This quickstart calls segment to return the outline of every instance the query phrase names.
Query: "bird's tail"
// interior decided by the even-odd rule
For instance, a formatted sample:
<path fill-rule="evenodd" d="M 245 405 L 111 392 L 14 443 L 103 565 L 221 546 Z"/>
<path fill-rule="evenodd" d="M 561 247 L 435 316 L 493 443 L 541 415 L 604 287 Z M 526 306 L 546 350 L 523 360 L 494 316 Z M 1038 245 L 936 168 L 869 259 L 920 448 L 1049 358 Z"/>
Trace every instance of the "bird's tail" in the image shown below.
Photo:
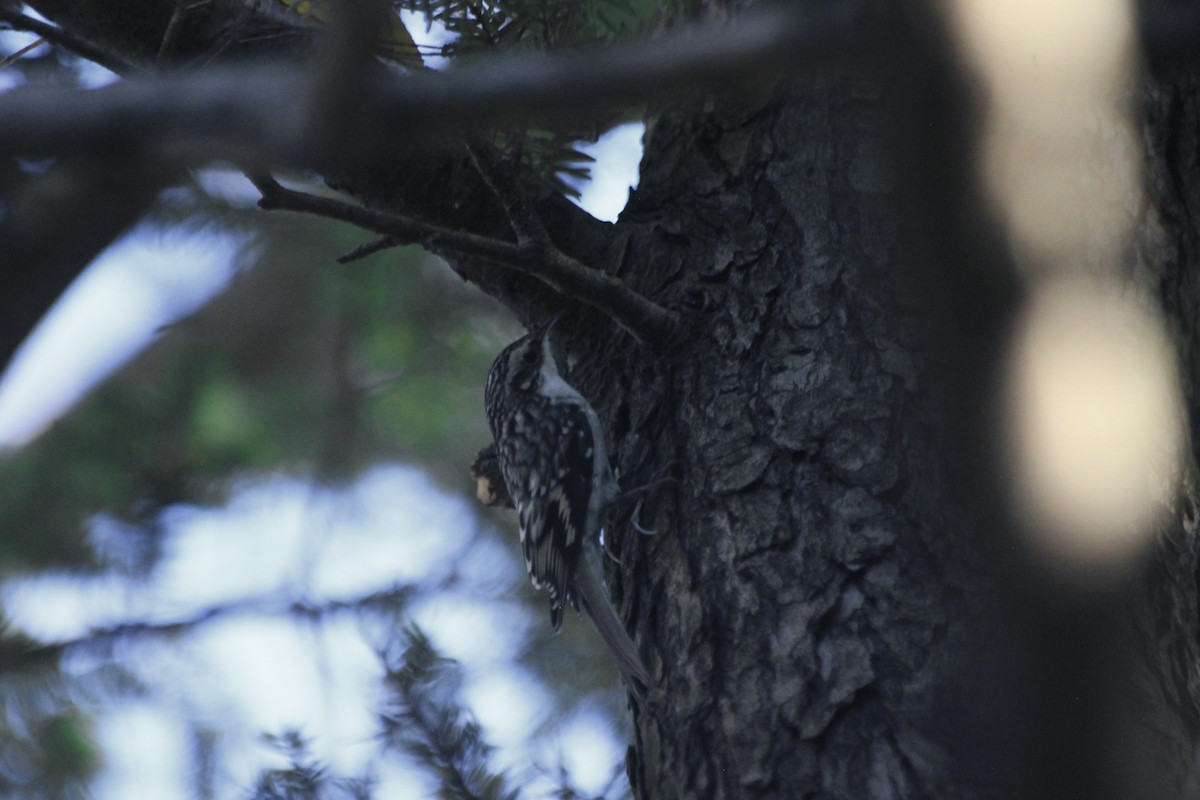
<path fill-rule="evenodd" d="M 643 663 L 635 645 L 612 604 L 602 579 L 596 548 L 585 544 L 576 565 L 574 580 L 574 587 L 628 687 L 640 704 L 644 706 L 645 697 L 642 691 L 652 685 L 650 675 Z"/>

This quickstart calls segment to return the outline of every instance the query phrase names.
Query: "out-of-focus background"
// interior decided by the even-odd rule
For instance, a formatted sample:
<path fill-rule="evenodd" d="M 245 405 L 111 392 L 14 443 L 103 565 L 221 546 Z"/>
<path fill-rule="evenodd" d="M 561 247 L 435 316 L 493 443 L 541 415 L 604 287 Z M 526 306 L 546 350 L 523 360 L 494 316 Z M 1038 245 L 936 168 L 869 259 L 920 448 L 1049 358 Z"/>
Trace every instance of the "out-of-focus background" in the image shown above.
<path fill-rule="evenodd" d="M 545 598 L 529 588 L 519 556 L 512 512 L 490 512 L 477 504 L 467 466 L 490 438 L 482 411 L 482 384 L 494 354 L 522 331 L 509 314 L 417 248 L 391 249 L 343 266 L 335 260 L 370 237 L 339 223 L 256 209 L 257 193 L 237 171 L 212 168 L 160 197 L 150 217 L 108 249 L 48 315 L 0 383 L 0 602 L 7 615 L 0 676 L 0 795 L 21 797 L 182 798 L 277 796 L 316 787 L 319 796 L 421 797 L 435 790 L 438 746 L 478 747 L 460 755 L 486 765 L 498 790 L 520 786 L 525 794 L 623 795 L 624 692 L 590 626 L 570 618 L 559 636 L 549 628 Z M 591 181 L 570 176 L 582 206 L 599 219 L 615 219 L 637 179 L 642 126 L 625 124 L 578 148 L 597 159 Z M 0 90 L 44 80 L 101 85 L 115 76 L 41 45 L 0 71 Z M 0 32 L 0 58 L 36 41 L 30 35 Z M 437 39 L 419 20 L 409 29 Z"/>

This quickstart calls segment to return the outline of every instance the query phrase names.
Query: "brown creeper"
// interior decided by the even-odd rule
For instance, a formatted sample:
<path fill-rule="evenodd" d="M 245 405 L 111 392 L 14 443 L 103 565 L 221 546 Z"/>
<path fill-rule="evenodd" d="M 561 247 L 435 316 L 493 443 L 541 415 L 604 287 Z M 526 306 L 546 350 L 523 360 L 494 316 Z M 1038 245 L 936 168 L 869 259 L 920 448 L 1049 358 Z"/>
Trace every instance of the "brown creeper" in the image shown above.
<path fill-rule="evenodd" d="M 498 456 L 500 471 L 518 513 L 521 544 L 532 585 L 549 593 L 551 621 L 556 631 L 561 627 L 564 605 L 581 600 L 630 688 L 640 698 L 640 687 L 651 685 L 649 675 L 610 600 L 602 582 L 597 547 L 603 510 L 617 497 L 618 489 L 609 464 L 598 417 L 588 402 L 560 376 L 547 337 L 557 315 L 503 350 L 492 365 L 486 384 L 485 405 Z"/>

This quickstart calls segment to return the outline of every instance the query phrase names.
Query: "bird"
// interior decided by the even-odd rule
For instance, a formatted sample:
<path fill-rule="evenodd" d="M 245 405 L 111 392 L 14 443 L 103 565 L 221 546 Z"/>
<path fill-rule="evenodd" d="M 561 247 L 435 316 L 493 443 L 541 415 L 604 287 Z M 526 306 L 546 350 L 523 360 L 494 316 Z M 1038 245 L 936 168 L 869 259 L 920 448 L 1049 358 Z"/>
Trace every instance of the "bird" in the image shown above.
<path fill-rule="evenodd" d="M 549 333 L 562 314 L 556 314 L 505 348 L 493 362 L 485 386 L 485 408 L 506 493 L 517 511 L 521 545 L 527 571 L 534 587 L 548 591 L 551 623 L 556 631 L 561 628 L 565 604 L 583 605 L 632 693 L 639 701 L 644 699 L 643 689 L 651 686 L 650 675 L 610 600 L 602 580 L 598 542 L 604 511 L 620 494 L 608 460 L 603 432 L 597 414 L 585 398 L 561 376 L 550 345 Z M 489 490 L 486 499 L 498 496 Z"/>

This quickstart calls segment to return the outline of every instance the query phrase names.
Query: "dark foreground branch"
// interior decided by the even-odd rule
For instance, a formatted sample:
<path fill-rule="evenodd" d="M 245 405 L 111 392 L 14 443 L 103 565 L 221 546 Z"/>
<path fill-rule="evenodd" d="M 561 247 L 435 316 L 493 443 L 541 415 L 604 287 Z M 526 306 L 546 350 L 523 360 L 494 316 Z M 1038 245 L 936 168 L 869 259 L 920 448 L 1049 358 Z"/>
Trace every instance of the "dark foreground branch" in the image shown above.
<path fill-rule="evenodd" d="M 0 303 L 0 371 L 6 366 L 23 340 L 86 265 L 138 220 L 164 187 L 171 185 L 179 176 L 149 159 L 93 160 L 91 159 L 62 160 L 41 174 L 21 175 L 7 185 L 0 179 L 0 188 L 4 201 L 4 213 L 0 214 L 0 280 L 6 288 Z"/>
<path fill-rule="evenodd" d="M 216 158 L 265 166 L 323 167 L 393 151 L 399 141 L 435 140 L 449 130 L 490 127 L 516 121 L 540 124 L 608 118 L 614 109 L 770 85 L 782 76 L 833 63 L 859 63 L 881 46 L 877 30 L 838 4 L 831 9 L 795 3 L 774 5 L 747 14 L 732 23 L 689 26 L 651 41 L 623 44 L 585 54 L 516 54 L 485 58 L 441 73 L 394 77 L 378 69 L 359 94 L 363 112 L 353 140 L 322 147 L 304 138 L 309 126 L 301 99 L 313 93 L 314 79 L 298 67 L 276 64 L 215 66 L 201 71 L 146 75 L 95 90 L 41 87 L 16 90 L 0 95 L 0 151 L 35 156 L 166 153 L 195 163 Z"/>
<path fill-rule="evenodd" d="M 265 209 L 298 211 L 343 221 L 385 236 L 400 244 L 416 244 L 442 257 L 476 258 L 535 277 L 560 293 L 602 311 L 645 344 L 668 342 L 678 326 L 678 316 L 645 298 L 612 276 L 590 268 L 564 253 L 547 240 L 518 244 L 442 227 L 401 215 L 369 209 L 332 198 L 317 196 L 288 189 L 269 177 L 252 176 L 252 180 L 262 193 L 259 205 Z"/>
<path fill-rule="evenodd" d="M 867 14 L 860 3 L 778 3 L 751 10 L 726 25 L 712 22 L 682 27 L 653 40 L 620 44 L 586 53 L 518 53 L 476 59 L 444 72 L 395 77 L 381 71 L 356 94 L 364 111 L 352 141 L 319 144 L 303 139 L 310 132 L 303 99 L 313 94 L 314 78 L 295 66 L 231 64 L 196 71 L 145 75 L 96 90 L 40 86 L 0 93 L 0 151 L 31 156 L 110 155 L 164 151 L 195 161 L 221 159 L 264 166 L 324 167 L 345 160 L 349 152 L 364 161 L 405 141 L 438 141 L 447 131 L 492 127 L 516 121 L 539 124 L 609 120 L 614 110 L 705 95 L 730 95 L 815 70 L 877 62 L 897 46 L 896 25 L 883 13 Z M 1195 58 L 1200 49 L 1193 46 L 1200 34 L 1200 13 L 1148 14 L 1138 22 L 1144 50 L 1153 58 Z M 0 9 L 0 22 L 34 33 L 117 71 L 125 67 L 93 44 L 15 11 Z"/>

